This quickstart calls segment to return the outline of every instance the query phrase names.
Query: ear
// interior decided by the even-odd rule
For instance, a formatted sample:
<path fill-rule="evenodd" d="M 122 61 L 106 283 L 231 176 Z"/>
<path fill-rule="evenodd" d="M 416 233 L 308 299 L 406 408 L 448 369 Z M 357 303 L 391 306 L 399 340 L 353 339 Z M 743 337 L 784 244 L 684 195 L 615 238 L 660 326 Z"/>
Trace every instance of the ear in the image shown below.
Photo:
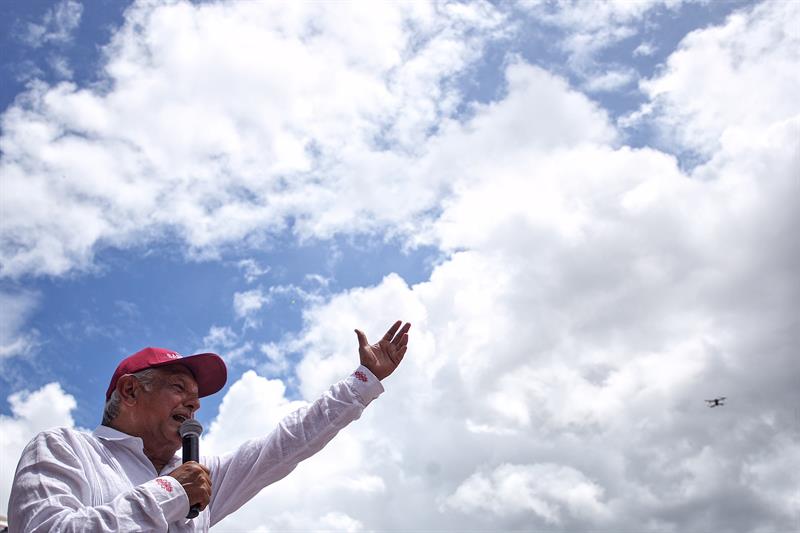
<path fill-rule="evenodd" d="M 119 378 L 116 385 L 116 390 L 122 402 L 127 405 L 134 405 L 142 390 L 141 385 L 136 377 L 130 374 L 126 374 Z"/>

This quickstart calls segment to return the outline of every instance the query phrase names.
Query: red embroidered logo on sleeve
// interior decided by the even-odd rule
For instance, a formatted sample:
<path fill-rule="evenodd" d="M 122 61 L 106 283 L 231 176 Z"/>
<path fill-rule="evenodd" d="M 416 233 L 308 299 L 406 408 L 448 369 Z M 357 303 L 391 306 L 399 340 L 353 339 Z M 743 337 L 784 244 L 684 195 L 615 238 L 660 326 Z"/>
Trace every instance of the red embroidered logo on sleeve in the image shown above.
<path fill-rule="evenodd" d="M 360 371 L 356 371 L 354 374 L 354 376 L 358 379 L 363 382 L 367 382 L 368 380 L 367 376 L 362 372 Z"/>
<path fill-rule="evenodd" d="M 161 487 L 169 493 L 171 493 L 173 489 L 172 485 L 167 481 L 161 478 L 157 478 L 156 481 Z"/>

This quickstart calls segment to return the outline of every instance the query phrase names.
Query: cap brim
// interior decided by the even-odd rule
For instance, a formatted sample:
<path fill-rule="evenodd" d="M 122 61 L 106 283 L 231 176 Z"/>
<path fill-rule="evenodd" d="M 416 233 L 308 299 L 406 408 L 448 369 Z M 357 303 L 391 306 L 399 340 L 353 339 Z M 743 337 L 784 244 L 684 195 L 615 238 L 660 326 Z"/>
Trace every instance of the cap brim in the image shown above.
<path fill-rule="evenodd" d="M 187 367 L 193 374 L 198 386 L 198 396 L 200 398 L 214 394 L 223 388 L 227 380 L 227 369 L 223 360 L 219 355 L 212 353 L 203 353 L 184 357 L 177 359 L 155 364 L 150 367 L 159 367 L 178 364 Z"/>

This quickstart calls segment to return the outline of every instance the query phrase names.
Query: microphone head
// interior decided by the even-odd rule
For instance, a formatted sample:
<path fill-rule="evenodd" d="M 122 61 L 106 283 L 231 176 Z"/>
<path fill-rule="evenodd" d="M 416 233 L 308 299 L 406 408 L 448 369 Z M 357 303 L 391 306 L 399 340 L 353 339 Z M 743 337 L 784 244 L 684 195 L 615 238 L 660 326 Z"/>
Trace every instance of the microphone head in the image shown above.
<path fill-rule="evenodd" d="M 181 425 L 178 432 L 182 438 L 193 435 L 199 437 L 203 430 L 202 426 L 197 420 L 193 419 L 186 419 Z"/>

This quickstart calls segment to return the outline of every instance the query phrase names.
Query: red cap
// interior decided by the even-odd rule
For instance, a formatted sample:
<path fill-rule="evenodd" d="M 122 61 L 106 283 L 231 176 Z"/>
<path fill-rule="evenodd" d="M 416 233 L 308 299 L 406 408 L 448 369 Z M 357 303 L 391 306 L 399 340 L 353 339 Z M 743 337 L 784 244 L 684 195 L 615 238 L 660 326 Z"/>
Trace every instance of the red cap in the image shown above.
<path fill-rule="evenodd" d="M 176 364 L 182 365 L 188 368 L 193 374 L 198 386 L 198 396 L 202 398 L 218 392 L 226 383 L 227 371 L 225 364 L 221 357 L 213 353 L 206 353 L 183 357 L 179 353 L 161 348 L 147 347 L 123 360 L 118 366 L 113 375 L 106 394 L 107 401 L 115 389 L 118 379 L 125 374 L 132 374 L 146 369 Z"/>

